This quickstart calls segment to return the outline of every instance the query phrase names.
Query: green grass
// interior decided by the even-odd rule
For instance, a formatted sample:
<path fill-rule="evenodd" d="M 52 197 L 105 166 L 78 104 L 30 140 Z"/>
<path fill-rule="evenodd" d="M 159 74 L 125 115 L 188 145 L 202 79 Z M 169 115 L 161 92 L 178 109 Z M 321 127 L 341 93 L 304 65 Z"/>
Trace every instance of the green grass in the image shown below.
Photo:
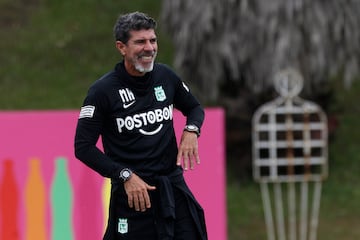
<path fill-rule="evenodd" d="M 112 27 L 119 13 L 138 10 L 147 12 L 158 19 L 161 1 L 132 0 L 128 1 L 109 0 L 105 1 L 94 0 L 60 1 L 51 0 L 43 1 L 1 0 L 0 5 L 0 106 L 0 110 L 37 109 L 78 109 L 90 84 L 104 73 L 112 68 L 120 56 L 115 49 L 112 34 Z M 340 125 L 331 142 L 329 150 L 330 175 L 323 185 L 318 237 L 321 240 L 360 240 L 360 207 L 360 190 L 358 186 L 360 179 L 360 130 L 358 126 L 360 113 L 359 97 L 360 89 L 359 82 L 350 90 L 343 89 L 340 83 L 335 83 L 336 101 L 331 107 L 339 119 Z M 229 166 L 228 173 L 227 200 L 228 226 L 229 240 L 259 240 L 266 239 L 265 225 L 259 186 L 251 180 L 238 181 L 236 175 L 239 171 Z M 173 47 L 168 37 L 158 26 L 159 50 L 158 61 L 172 65 Z"/>
<path fill-rule="evenodd" d="M 262 201 L 259 188 L 257 184 L 249 182 L 243 184 L 239 184 L 235 182 L 230 182 L 227 187 L 227 202 L 228 224 L 228 239 L 231 240 L 255 240 L 266 239 L 265 224 L 263 218 L 262 205 Z"/>

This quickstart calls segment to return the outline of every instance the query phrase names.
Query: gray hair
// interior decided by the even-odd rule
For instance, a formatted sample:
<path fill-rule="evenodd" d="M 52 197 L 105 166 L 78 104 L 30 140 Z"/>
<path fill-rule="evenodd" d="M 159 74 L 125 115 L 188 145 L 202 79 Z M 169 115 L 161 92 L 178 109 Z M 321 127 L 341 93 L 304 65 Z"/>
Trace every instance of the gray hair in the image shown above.
<path fill-rule="evenodd" d="M 146 30 L 151 29 L 155 29 L 156 27 L 156 21 L 152 18 L 147 15 L 147 14 L 139 12 L 133 12 L 128 14 L 120 15 L 118 18 L 113 29 L 114 35 L 116 41 L 120 41 L 126 44 L 128 41 L 130 37 L 130 31 L 136 31 L 145 29 Z"/>

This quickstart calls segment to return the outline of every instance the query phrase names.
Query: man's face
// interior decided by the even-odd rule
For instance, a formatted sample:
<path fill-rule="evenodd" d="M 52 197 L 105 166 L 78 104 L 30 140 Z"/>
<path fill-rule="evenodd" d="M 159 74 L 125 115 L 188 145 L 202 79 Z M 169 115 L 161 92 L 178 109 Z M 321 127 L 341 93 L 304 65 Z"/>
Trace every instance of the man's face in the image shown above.
<path fill-rule="evenodd" d="M 125 44 L 120 41 L 116 41 L 116 46 L 121 53 L 124 57 L 125 67 L 129 74 L 136 76 L 141 76 L 148 72 L 152 71 L 157 52 L 157 42 L 156 35 L 154 29 L 145 30 L 133 31 L 130 32 L 130 38 L 126 44 Z"/>

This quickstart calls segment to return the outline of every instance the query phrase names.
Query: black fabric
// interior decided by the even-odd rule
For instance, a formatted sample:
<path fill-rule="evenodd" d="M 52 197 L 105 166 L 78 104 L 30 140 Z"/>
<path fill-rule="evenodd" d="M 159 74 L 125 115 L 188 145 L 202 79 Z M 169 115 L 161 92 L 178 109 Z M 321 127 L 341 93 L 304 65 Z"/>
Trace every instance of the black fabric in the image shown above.
<path fill-rule="evenodd" d="M 95 82 L 90 88 L 83 104 L 83 108 L 94 108 L 93 114 L 85 117 L 81 114 L 77 125 L 75 139 L 75 153 L 76 157 L 103 176 L 111 178 L 116 178 L 122 168 L 128 167 L 141 176 L 149 176 L 163 172 L 169 172 L 176 168 L 176 158 L 177 148 L 173 123 L 173 108 L 179 109 L 186 117 L 187 123 L 194 124 L 200 128 L 204 118 L 204 112 L 200 104 L 174 72 L 164 65 L 160 64 L 154 64 L 154 70 L 141 78 L 134 78 L 127 73 L 122 62 L 117 64 L 114 70 L 108 73 Z M 101 135 L 104 153 L 97 148 L 96 144 Z M 166 152 L 172 156 L 166 156 Z"/>
<path fill-rule="evenodd" d="M 204 110 L 185 84 L 168 66 L 156 63 L 153 70 L 142 77 L 134 77 L 129 75 L 125 69 L 124 62 L 119 62 L 114 69 L 100 78 L 90 87 L 79 115 L 74 142 L 75 154 L 78 159 L 101 175 L 112 179 L 112 188 L 108 226 L 104 239 L 108 240 L 125 239 L 147 240 L 158 239 L 162 240 L 191 235 L 194 231 L 190 229 L 195 227 L 200 237 L 195 240 L 207 239 L 203 209 L 197 202 L 184 181 L 181 168 L 176 165 L 178 149 L 173 123 L 173 114 L 176 108 L 186 117 L 186 123 L 195 125 L 201 128 L 204 118 Z M 157 190 L 149 192 L 154 207 L 144 213 L 128 208 L 127 196 L 123 188 L 123 183 L 119 181 L 119 173 L 125 166 L 129 168 L 140 177 L 150 184 L 156 184 Z M 185 228 L 190 231 L 182 230 L 175 225 L 179 215 L 185 224 L 193 226 Z M 101 135 L 103 151 L 96 146 Z M 118 227 L 127 234 L 118 234 Z"/>
<path fill-rule="evenodd" d="M 207 240 L 207 233 L 205 223 L 204 211 L 194 197 L 186 184 L 180 168 L 168 176 L 158 176 L 148 181 L 157 186 L 157 190 L 149 192 L 151 196 L 152 208 L 144 212 L 137 212 L 133 209 L 128 207 L 128 205 L 125 191 L 121 182 L 117 181 L 112 181 L 112 192 L 110 204 L 110 213 L 108 227 L 103 240 L 113 240 L 124 239 L 135 240 L 139 239 L 176 240 L 184 239 L 189 240 Z M 118 233 L 118 218 L 124 219 L 128 219 L 129 225 L 129 232 L 124 234 Z"/>

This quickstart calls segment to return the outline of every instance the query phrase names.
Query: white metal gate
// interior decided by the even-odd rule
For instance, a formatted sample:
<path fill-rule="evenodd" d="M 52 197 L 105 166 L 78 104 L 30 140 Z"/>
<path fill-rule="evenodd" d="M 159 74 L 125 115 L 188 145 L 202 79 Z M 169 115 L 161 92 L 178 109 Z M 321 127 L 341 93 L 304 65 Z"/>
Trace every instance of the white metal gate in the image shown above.
<path fill-rule="evenodd" d="M 320 204 L 322 182 L 328 175 L 327 157 L 328 153 L 327 144 L 328 139 L 327 120 L 326 116 L 320 107 L 314 103 L 302 99 L 298 96 L 303 86 L 303 80 L 301 75 L 293 69 L 288 69 L 278 73 L 275 78 L 275 88 L 280 96 L 274 100 L 261 106 L 254 114 L 252 123 L 253 157 L 253 177 L 260 184 L 267 230 L 268 240 L 298 240 L 315 240 L 317 236 L 318 219 Z"/>

